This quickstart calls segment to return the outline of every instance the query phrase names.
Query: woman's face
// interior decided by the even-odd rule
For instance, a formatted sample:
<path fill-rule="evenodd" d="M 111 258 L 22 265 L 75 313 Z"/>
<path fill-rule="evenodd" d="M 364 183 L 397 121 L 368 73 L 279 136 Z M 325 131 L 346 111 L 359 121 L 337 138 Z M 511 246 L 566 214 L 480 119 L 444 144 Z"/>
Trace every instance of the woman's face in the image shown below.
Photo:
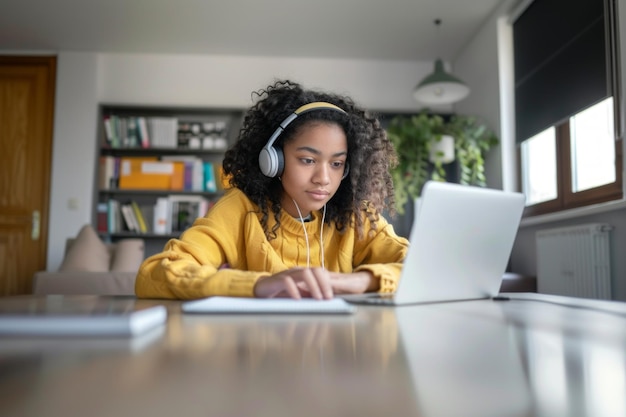
<path fill-rule="evenodd" d="M 282 206 L 292 217 L 300 217 L 295 204 L 294 199 L 300 209 L 302 216 L 306 217 L 313 211 L 321 209 L 333 196 L 340 185 L 346 164 L 348 148 L 346 135 L 341 127 L 335 123 L 319 122 L 311 122 L 298 130 L 293 138 L 284 145 L 283 150 L 285 165 L 281 179 L 284 192 L 281 201 Z"/>

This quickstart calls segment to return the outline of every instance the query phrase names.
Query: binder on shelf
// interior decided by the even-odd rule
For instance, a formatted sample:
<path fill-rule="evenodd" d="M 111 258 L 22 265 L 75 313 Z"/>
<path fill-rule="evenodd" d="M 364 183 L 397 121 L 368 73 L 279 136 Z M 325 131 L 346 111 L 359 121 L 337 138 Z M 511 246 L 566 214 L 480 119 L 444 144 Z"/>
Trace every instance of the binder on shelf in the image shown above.
<path fill-rule="evenodd" d="M 182 163 L 184 167 L 183 180 L 183 188 L 180 190 L 191 191 L 203 191 L 203 180 L 204 172 L 203 162 L 201 158 L 195 155 L 165 155 L 161 157 L 161 161 L 174 162 Z"/>
<path fill-rule="evenodd" d="M 178 191 L 184 190 L 185 178 L 185 164 L 181 162 L 173 162 L 173 173 L 170 180 L 170 185 L 169 189 L 172 190 L 180 190 Z"/>
<path fill-rule="evenodd" d="M 180 162 L 158 161 L 156 157 L 122 157 L 119 178 L 119 188 L 121 189 L 184 190 L 184 164 Z"/>

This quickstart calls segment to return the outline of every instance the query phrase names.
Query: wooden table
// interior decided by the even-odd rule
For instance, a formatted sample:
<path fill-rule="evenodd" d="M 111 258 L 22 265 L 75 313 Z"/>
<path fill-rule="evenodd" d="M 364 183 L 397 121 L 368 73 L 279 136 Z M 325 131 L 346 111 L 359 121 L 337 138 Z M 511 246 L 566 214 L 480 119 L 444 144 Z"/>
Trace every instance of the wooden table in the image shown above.
<path fill-rule="evenodd" d="M 180 301 L 137 300 L 145 304 L 166 304 L 169 314 L 167 326 L 140 338 L 0 338 L 0 417 L 145 416 L 233 416 L 361 416 L 499 416 L 626 416 L 626 316 L 533 301 L 473 301 L 392 308 L 360 306 L 352 316 L 316 316 L 188 315 L 180 313 Z"/>

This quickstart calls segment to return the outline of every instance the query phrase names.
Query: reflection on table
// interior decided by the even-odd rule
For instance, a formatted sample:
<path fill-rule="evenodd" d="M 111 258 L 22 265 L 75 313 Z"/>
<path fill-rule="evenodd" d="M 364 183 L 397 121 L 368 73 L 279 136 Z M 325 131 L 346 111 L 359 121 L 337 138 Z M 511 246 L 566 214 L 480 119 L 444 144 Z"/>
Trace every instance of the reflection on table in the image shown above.
<path fill-rule="evenodd" d="M 624 353 L 626 349 L 626 316 L 528 301 L 473 301 L 392 308 L 361 306 L 353 316 L 209 315 L 181 315 L 179 302 L 149 300 L 145 303 L 164 303 L 169 311 L 168 325 L 144 344 L 133 344 L 131 340 L 100 340 L 70 340 L 0 338 L 0 416 L 154 416 L 169 415 L 192 416 L 380 416 L 626 416 L 626 375 Z"/>

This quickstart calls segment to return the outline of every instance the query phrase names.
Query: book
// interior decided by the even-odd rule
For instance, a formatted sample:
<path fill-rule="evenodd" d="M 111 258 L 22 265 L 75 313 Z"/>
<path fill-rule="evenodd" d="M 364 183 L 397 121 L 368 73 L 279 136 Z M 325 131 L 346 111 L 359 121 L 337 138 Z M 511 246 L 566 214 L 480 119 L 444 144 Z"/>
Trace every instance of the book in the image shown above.
<path fill-rule="evenodd" d="M 171 233 L 171 226 L 169 223 L 170 216 L 169 211 L 170 206 L 168 197 L 158 197 L 154 206 L 153 213 L 153 232 L 156 234 L 166 234 Z"/>
<path fill-rule="evenodd" d="M 130 148 L 135 148 L 139 147 L 140 143 L 140 135 L 138 123 L 137 118 L 133 117 L 126 118 L 126 122 L 127 136 L 126 134 L 127 141 L 126 146 Z"/>
<path fill-rule="evenodd" d="M 141 233 L 147 233 L 148 231 L 147 225 L 142 212 L 141 209 L 136 201 L 131 201 L 130 205 L 131 205 L 135 219 L 137 220 L 138 226 L 138 231 Z"/>
<path fill-rule="evenodd" d="M 209 192 L 216 192 L 218 188 L 217 184 L 216 179 L 215 171 L 213 163 L 209 161 L 205 161 L 203 165 L 204 165 L 204 191 Z"/>
<path fill-rule="evenodd" d="M 142 334 L 165 324 L 167 316 L 167 309 L 161 305 L 138 304 L 135 298 L 114 298 L 110 297 L 47 295 L 49 296 L 11 297 L 0 298 L 0 335 L 24 335 L 57 336 L 79 335 L 84 336 L 133 336 Z"/>
<path fill-rule="evenodd" d="M 114 137 L 111 124 L 111 120 L 109 116 L 104 116 L 103 120 L 105 145 L 111 147 L 114 141 Z"/>
<path fill-rule="evenodd" d="M 118 117 L 114 115 L 104 116 L 104 121 L 105 139 L 108 146 L 112 148 L 120 148 L 120 142 L 118 132 Z"/>
<path fill-rule="evenodd" d="M 161 158 L 161 162 L 168 162 L 182 165 L 182 188 L 175 188 L 177 179 L 173 179 L 172 189 L 176 189 L 188 191 L 203 191 L 202 185 L 203 177 L 203 161 L 199 157 L 192 155 L 163 155 Z"/>
<path fill-rule="evenodd" d="M 120 203 L 116 200 L 108 200 L 108 233 L 118 233 L 121 229 L 122 218 L 120 211 Z"/>
<path fill-rule="evenodd" d="M 210 205 L 209 200 L 199 195 L 168 195 L 168 206 L 167 213 L 169 216 L 168 229 L 168 233 L 176 233 L 181 232 L 189 228 L 198 217 L 203 217 L 206 213 Z"/>
<path fill-rule="evenodd" d="M 141 147 L 144 148 L 150 148 L 150 135 L 148 127 L 148 124 L 145 117 L 139 117 L 138 119 L 138 123 L 140 138 Z"/>
<path fill-rule="evenodd" d="M 270 314 L 351 314 L 356 311 L 356 307 L 350 304 L 343 299 L 339 298 L 335 298 L 328 300 L 302 299 L 298 300 L 286 298 L 278 298 L 264 299 L 237 297 L 229 297 L 215 296 L 206 298 L 182 303 L 182 311 L 185 313 L 209 313 L 213 314 L 218 313 L 253 314 L 263 313 Z"/>
<path fill-rule="evenodd" d="M 132 207 L 130 204 L 121 204 L 120 209 L 125 224 L 128 231 L 140 233 L 138 222 L 136 221 Z"/>
<path fill-rule="evenodd" d="M 199 203 L 191 201 L 172 201 L 172 216 L 171 218 L 172 232 L 182 232 L 190 227 L 198 216 L 198 207 Z"/>
<path fill-rule="evenodd" d="M 199 159 L 193 162 L 192 173 L 192 191 L 204 191 L 204 164 L 202 160 Z"/>
<path fill-rule="evenodd" d="M 98 185 L 100 189 L 105 190 L 116 188 L 115 178 L 116 174 L 115 170 L 116 158 L 112 156 L 99 156 L 99 181 Z"/>
<path fill-rule="evenodd" d="M 142 216 L 145 223 L 146 229 L 146 233 L 154 233 L 154 204 L 146 203 L 144 204 L 139 204 L 139 208 Z"/>
<path fill-rule="evenodd" d="M 97 231 L 100 233 L 108 233 L 108 203 L 97 203 Z"/>

